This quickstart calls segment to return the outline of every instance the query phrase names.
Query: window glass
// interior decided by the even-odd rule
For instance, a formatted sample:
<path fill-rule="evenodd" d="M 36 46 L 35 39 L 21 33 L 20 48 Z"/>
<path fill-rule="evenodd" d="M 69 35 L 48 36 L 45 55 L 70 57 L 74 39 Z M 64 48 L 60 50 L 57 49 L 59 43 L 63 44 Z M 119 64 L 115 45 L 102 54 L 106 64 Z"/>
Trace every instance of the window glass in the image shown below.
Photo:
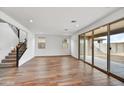
<path fill-rule="evenodd" d="M 38 48 L 41 49 L 45 49 L 46 47 L 46 38 L 44 37 L 38 37 Z"/>
<path fill-rule="evenodd" d="M 68 48 L 68 39 L 65 38 L 62 42 L 63 49 L 64 48 Z"/>

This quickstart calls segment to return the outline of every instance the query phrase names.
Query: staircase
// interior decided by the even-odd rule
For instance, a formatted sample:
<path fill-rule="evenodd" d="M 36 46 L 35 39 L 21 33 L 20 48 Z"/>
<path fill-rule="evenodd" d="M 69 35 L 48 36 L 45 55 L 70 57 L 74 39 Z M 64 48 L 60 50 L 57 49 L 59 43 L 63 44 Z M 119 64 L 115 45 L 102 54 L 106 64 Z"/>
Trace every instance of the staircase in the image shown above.
<path fill-rule="evenodd" d="M 7 68 L 12 67 L 16 67 L 16 49 L 15 48 L 8 54 L 9 55 L 5 57 L 5 60 L 4 58 L 0 64 L 0 68 Z"/>
<path fill-rule="evenodd" d="M 6 59 L 3 59 L 0 63 L 0 68 L 5 68 L 14 67 L 18 67 L 19 65 L 19 61 L 22 56 L 26 50 L 27 48 L 27 34 L 24 30 L 20 29 L 13 25 L 9 24 L 10 27 L 14 32 L 17 36 L 18 38 L 18 45 L 16 46 L 17 47 L 12 50 L 11 50 L 10 54 L 9 52 L 8 55 L 4 58 Z"/>
<path fill-rule="evenodd" d="M 0 64 L 0 68 L 5 68 L 14 67 L 18 67 L 18 64 L 19 60 L 23 54 L 26 50 L 27 49 L 26 44 L 27 46 L 27 41 L 26 39 L 23 43 L 21 42 L 16 46 L 17 47 L 12 50 L 11 51 L 8 55 L 8 56 L 5 57 L 5 60 L 4 58 Z"/>

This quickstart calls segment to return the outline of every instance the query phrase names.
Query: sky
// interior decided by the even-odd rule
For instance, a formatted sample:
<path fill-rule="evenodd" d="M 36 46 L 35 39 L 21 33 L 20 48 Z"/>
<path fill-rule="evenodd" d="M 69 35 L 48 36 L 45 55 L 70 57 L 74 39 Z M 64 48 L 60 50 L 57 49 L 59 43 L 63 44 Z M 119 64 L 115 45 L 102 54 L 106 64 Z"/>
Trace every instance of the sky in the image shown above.
<path fill-rule="evenodd" d="M 120 34 L 111 35 L 110 37 L 111 43 L 118 42 L 124 42 L 124 33 L 120 33 Z"/>
<path fill-rule="evenodd" d="M 117 43 L 124 42 L 124 33 L 119 33 L 121 34 L 110 35 L 110 42 L 113 43 Z M 98 38 L 102 38 L 106 39 L 106 40 L 103 41 L 103 43 L 107 43 L 107 38 L 107 36 L 102 36 L 104 37 L 100 37 Z"/>

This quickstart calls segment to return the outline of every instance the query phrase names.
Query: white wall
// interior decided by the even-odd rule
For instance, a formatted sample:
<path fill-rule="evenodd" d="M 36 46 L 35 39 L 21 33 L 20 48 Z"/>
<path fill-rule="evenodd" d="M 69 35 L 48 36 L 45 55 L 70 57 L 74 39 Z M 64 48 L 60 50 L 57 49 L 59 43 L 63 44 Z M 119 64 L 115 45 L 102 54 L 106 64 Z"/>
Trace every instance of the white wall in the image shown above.
<path fill-rule="evenodd" d="M 28 37 L 27 44 L 27 49 L 25 53 L 23 55 L 19 61 L 19 66 L 20 66 L 31 59 L 35 56 L 34 54 L 35 42 L 35 38 L 33 34 L 29 32 L 28 31 L 28 35 L 27 39 Z"/>
<path fill-rule="evenodd" d="M 34 43 L 35 45 L 34 40 L 34 34 L 25 27 L 15 20 L 1 11 L 0 12 L 0 18 L 9 23 L 21 29 L 22 29 L 27 32 L 28 35 L 27 42 L 28 40 L 27 45 L 27 49 L 23 56 L 21 58 L 19 62 L 19 64 L 20 66 L 29 60 L 34 57 Z"/>
<path fill-rule="evenodd" d="M 46 35 L 38 34 L 40 35 L 35 35 L 35 55 L 38 56 L 50 56 L 65 55 L 70 55 L 70 37 L 57 35 Z M 44 49 L 38 49 L 38 37 L 45 37 L 46 39 L 46 48 Z M 68 38 L 69 40 L 69 47 L 66 49 L 65 50 L 62 46 L 62 41 L 64 38 Z"/>
<path fill-rule="evenodd" d="M 76 58 L 78 58 L 78 34 L 77 33 L 71 37 L 71 55 Z"/>
<path fill-rule="evenodd" d="M 18 37 L 17 36 L 9 26 L 7 23 L 0 23 L 0 62 L 1 64 L 1 60 L 5 58 L 5 56 L 7 56 L 10 51 L 15 48 L 18 43 Z"/>
<path fill-rule="evenodd" d="M 107 23 L 111 22 L 120 18 L 124 18 L 124 8 L 120 8 L 119 10 L 115 12 L 101 20 L 99 20 L 99 21 L 84 29 L 83 29 L 76 33 L 71 36 L 71 55 L 74 57 L 78 58 L 78 35 L 85 32 L 89 31 L 95 28 L 103 25 Z"/>

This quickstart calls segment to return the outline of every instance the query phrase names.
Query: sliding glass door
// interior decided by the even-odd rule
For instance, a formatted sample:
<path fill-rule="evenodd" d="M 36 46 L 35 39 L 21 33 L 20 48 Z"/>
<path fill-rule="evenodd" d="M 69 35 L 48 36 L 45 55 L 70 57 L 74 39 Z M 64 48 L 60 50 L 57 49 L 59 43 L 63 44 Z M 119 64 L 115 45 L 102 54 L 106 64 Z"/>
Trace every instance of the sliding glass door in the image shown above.
<path fill-rule="evenodd" d="M 107 71 L 107 34 L 108 36 L 107 32 L 108 34 L 107 30 L 107 26 L 104 26 L 99 28 L 95 30 L 94 31 L 94 65 L 102 69 Z"/>
<path fill-rule="evenodd" d="M 92 64 L 92 38 L 93 34 L 92 36 L 92 31 L 91 31 L 87 33 L 85 33 L 85 61 L 91 64 Z"/>
<path fill-rule="evenodd" d="M 80 59 L 94 66 L 103 70 L 109 73 L 110 71 L 110 75 L 115 75 L 119 77 L 120 78 L 124 79 L 124 19 L 123 19 L 107 24 L 96 29 L 82 34 L 80 36 Z"/>
<path fill-rule="evenodd" d="M 118 76 L 124 78 L 124 20 L 117 22 L 110 25 L 110 45 L 111 49 L 110 54 L 110 65 L 111 63 L 110 67 L 111 73 L 113 73 Z"/>

